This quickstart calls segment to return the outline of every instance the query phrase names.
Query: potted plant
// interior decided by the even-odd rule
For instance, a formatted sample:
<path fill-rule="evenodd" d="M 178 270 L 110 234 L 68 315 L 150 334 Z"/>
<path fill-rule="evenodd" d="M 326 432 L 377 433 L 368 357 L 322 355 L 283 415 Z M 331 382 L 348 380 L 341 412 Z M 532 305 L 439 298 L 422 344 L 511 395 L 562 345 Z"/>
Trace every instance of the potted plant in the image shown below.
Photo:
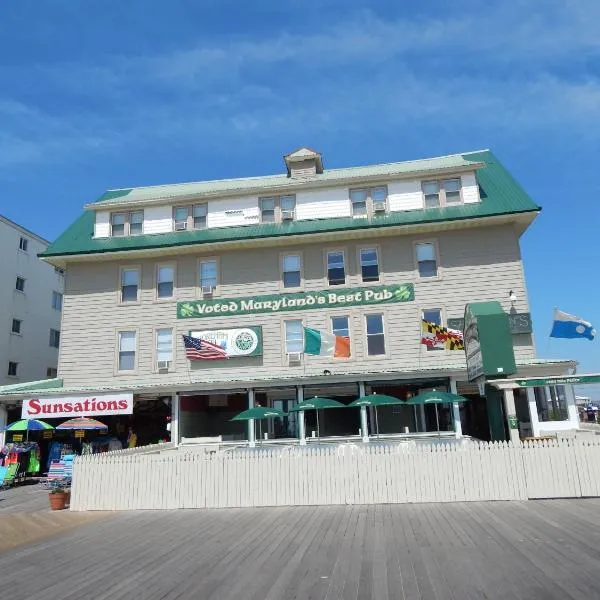
<path fill-rule="evenodd" d="M 66 506 L 67 496 L 63 488 L 58 487 L 50 490 L 49 495 L 50 506 L 51 510 L 63 510 Z"/>

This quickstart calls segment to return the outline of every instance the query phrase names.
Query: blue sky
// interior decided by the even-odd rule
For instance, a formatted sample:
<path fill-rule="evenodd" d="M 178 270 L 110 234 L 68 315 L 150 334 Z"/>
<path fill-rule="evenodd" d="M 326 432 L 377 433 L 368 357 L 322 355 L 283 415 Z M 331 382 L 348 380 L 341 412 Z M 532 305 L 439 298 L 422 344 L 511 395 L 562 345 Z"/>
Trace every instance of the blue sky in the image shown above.
<path fill-rule="evenodd" d="M 345 0 L 282 1 L 184 0 L 148 4 L 147 0 L 50 0 L 0 3 L 0 212 L 52 240 L 78 215 L 82 206 L 110 188 L 282 172 L 282 154 L 305 144 L 323 151 L 326 167 L 388 162 L 490 147 L 544 209 L 522 242 L 539 355 L 546 357 L 571 357 L 581 361 L 580 371 L 600 372 L 600 342 L 547 340 L 554 305 L 592 321 L 600 330 L 600 180 L 598 165 L 600 158 L 600 3 L 595 0 L 510 0 L 494 3 L 471 0 L 416 2 L 392 2 Z M 586 388 L 600 397 L 600 386 Z"/>

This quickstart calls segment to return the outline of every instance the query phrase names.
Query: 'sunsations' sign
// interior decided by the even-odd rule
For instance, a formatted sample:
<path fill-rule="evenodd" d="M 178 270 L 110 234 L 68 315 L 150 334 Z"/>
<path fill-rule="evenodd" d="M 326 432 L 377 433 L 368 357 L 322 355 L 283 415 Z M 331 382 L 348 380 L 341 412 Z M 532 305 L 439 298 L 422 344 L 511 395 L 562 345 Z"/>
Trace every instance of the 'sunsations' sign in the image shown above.
<path fill-rule="evenodd" d="M 133 394 L 129 393 L 122 394 L 102 394 L 86 396 L 72 396 L 49 398 L 36 398 L 23 400 L 22 409 L 22 419 L 66 418 L 86 416 L 101 416 L 127 414 L 133 414 Z"/>
<path fill-rule="evenodd" d="M 375 305 L 391 303 L 406 302 L 414 300 L 414 287 L 412 283 L 377 286 L 363 288 L 328 289 L 321 291 L 311 291 L 296 293 L 191 301 L 177 302 L 177 318 L 182 319 L 265 313 L 273 313 L 357 305 Z"/>

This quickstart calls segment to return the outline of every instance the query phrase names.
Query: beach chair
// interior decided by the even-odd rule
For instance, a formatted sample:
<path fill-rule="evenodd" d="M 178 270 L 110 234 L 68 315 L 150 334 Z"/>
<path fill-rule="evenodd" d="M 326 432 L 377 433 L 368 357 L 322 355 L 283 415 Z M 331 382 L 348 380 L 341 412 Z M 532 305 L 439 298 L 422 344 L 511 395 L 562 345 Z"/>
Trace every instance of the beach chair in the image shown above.
<path fill-rule="evenodd" d="M 5 489 L 13 485 L 17 480 L 19 467 L 19 463 L 13 463 L 7 466 L 9 467 L 4 467 L 6 470 L 2 483 L 0 486 L 0 488 Z"/>
<path fill-rule="evenodd" d="M 2 488 L 6 474 L 8 470 L 8 467 L 6 467 L 2 466 L 1 468 L 0 466 L 0 488 Z"/>

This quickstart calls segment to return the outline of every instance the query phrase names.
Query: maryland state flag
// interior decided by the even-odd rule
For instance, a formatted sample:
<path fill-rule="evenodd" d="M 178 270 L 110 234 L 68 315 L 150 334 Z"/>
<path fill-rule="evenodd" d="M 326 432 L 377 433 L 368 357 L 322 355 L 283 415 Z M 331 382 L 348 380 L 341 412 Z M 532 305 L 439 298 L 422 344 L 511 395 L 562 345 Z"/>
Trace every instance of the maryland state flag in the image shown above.
<path fill-rule="evenodd" d="M 421 333 L 421 343 L 431 348 L 455 350 L 464 350 L 463 335 L 461 331 L 446 328 L 426 320 L 422 320 Z"/>

